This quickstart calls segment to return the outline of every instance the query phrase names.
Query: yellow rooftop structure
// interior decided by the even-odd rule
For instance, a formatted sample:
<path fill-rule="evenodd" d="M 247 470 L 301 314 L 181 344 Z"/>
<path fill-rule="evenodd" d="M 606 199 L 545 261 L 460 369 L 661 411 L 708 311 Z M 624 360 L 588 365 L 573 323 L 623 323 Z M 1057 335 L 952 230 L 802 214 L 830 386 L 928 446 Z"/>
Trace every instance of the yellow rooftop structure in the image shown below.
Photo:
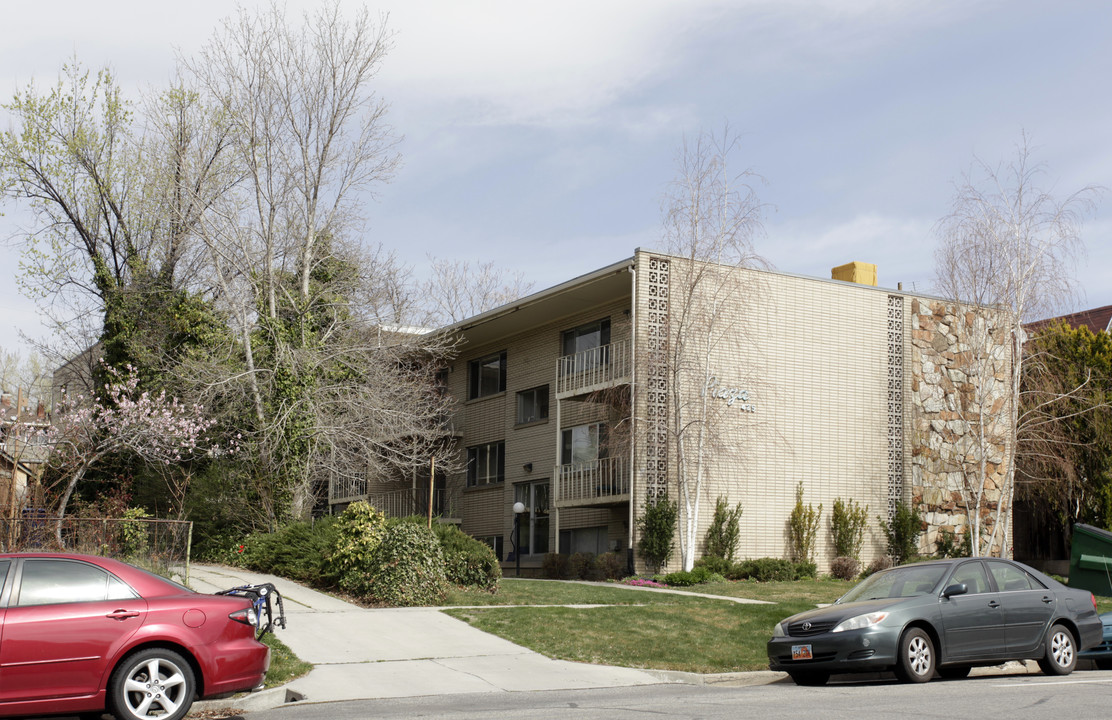
<path fill-rule="evenodd" d="M 831 275 L 832 279 L 842 281 L 877 287 L 878 284 L 877 279 L 877 266 L 874 264 L 855 261 L 843 265 L 832 268 Z"/>

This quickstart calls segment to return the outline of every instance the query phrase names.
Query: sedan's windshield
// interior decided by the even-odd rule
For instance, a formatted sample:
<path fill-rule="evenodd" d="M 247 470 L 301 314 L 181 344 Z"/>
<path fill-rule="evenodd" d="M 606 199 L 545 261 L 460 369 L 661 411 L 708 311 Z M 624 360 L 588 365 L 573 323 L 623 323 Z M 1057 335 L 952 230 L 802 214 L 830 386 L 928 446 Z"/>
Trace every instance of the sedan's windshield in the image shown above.
<path fill-rule="evenodd" d="M 837 601 L 839 604 L 872 599 L 914 597 L 929 594 L 941 580 L 949 566 L 938 564 L 925 564 L 895 568 L 874 574 L 856 586 Z"/>

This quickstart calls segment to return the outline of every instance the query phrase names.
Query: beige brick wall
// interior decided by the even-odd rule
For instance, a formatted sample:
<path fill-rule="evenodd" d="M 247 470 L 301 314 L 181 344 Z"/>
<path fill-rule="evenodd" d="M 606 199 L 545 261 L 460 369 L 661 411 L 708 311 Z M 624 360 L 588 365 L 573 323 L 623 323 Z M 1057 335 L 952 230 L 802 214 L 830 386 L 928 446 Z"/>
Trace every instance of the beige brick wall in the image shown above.
<path fill-rule="evenodd" d="M 513 521 L 514 484 L 551 479 L 558 455 L 559 432 L 556 415 L 555 381 L 563 331 L 604 318 L 611 318 L 611 342 L 629 339 L 629 297 L 623 297 L 485 345 L 464 344 L 448 375 L 448 389 L 457 400 L 455 426 L 461 434 L 457 441 L 462 461 L 466 460 L 466 447 L 502 440 L 506 442 L 505 481 L 503 485 L 467 489 L 465 473 L 448 478 L 449 485 L 462 488 L 462 530 L 474 535 L 503 535 L 508 552 Z M 504 350 L 507 354 L 506 392 L 467 401 L 468 362 Z M 628 513 L 599 509 L 562 510 L 558 519 L 561 530 L 607 525 L 610 539 L 621 538 L 624 544 L 628 531 L 623 520 Z M 549 419 L 521 426 L 516 425 L 516 393 L 543 385 L 549 385 Z M 567 427 L 605 419 L 605 409 L 595 404 L 564 400 L 561 409 L 562 426 Z M 552 536 L 549 547 L 554 551 L 557 543 Z M 527 463 L 532 465 L 531 472 L 524 469 Z"/>
<path fill-rule="evenodd" d="M 726 407 L 726 400 L 714 400 L 717 438 L 700 495 L 696 558 L 702 555 L 702 541 L 713 514 L 715 499 L 721 495 L 743 504 L 741 557 L 784 557 L 788 554 L 787 521 L 795 502 L 796 484 L 803 482 L 805 503 L 824 505 L 816 554 L 822 568 L 827 566 L 832 554 L 829 526 L 830 510 L 836 497 L 869 506 L 870 525 L 862 558 L 866 563 L 882 551 L 880 532 L 874 517 L 887 513 L 887 292 L 794 276 L 740 271 L 744 291 L 730 302 L 719 321 L 725 329 L 710 355 L 709 368 L 722 387 L 745 389 L 756 412 Z M 674 318 L 682 293 L 682 259 L 672 259 L 670 299 Z M 700 396 L 701 372 L 681 377 L 688 400 Z M 670 448 L 671 496 L 681 501 L 674 486 L 678 457 L 674 443 Z M 638 313 L 647 313 L 649 296 L 639 276 Z M 644 488 L 638 485 L 634 492 L 640 508 Z M 679 568 L 678 549 L 670 568 Z"/>
<path fill-rule="evenodd" d="M 767 272 L 739 271 L 739 293 L 726 303 L 708 366 L 720 388 L 747 392 L 745 400 L 710 399 L 716 432 L 699 495 L 696 557 L 702 556 L 702 544 L 718 495 L 743 505 L 740 557 L 788 556 L 787 526 L 798 484 L 803 483 L 805 503 L 823 506 L 816 556 L 821 571 L 828 569 L 833 553 L 829 521 L 834 501 L 839 498 L 868 506 L 869 525 L 861 558 L 866 564 L 886 551 L 877 516 L 887 517 L 889 485 L 889 357 L 902 356 L 902 406 L 897 404 L 903 437 L 898 446 L 900 500 L 911 500 L 909 445 L 913 430 L 911 412 L 913 374 L 911 298 L 884 289 Z M 625 312 L 633 299 L 625 296 L 482 345 L 464 345 L 448 376 L 449 389 L 457 399 L 458 448 L 501 440 L 506 441 L 506 482 L 501 485 L 463 490 L 463 530 L 478 535 L 503 534 L 508 549 L 515 483 L 551 479 L 557 456 L 559 435 L 554 384 L 562 331 L 609 316 L 613 342 L 628 338 L 631 329 Z M 648 489 L 648 431 L 654 378 L 647 370 L 651 313 L 661 311 L 661 297 L 650 294 L 648 252 L 635 257 L 637 356 L 633 397 L 636 431 L 634 501 L 639 515 Z M 507 392 L 466 402 L 468 362 L 502 350 L 507 352 Z M 607 525 L 608 537 L 626 547 L 630 524 L 628 508 L 562 510 L 558 521 L 561 529 Z M 546 384 L 550 392 L 550 419 L 525 426 L 515 426 L 516 392 Z M 699 402 L 705 378 L 700 367 L 667 376 L 671 388 L 685 391 L 669 399 L 670 404 Z M 606 418 L 599 404 L 563 401 L 560 408 L 563 428 Z M 683 290 L 683 259 L 671 258 L 669 310 L 674 319 Z M 670 495 L 682 502 L 675 484 L 680 455 L 673 434 L 668 446 L 667 469 Z M 889 296 L 903 307 L 901 336 L 889 347 Z M 456 475 L 448 483 L 463 488 L 465 475 Z M 669 570 L 680 567 L 678 549 Z M 698 345 L 697 332 L 683 338 Z"/>

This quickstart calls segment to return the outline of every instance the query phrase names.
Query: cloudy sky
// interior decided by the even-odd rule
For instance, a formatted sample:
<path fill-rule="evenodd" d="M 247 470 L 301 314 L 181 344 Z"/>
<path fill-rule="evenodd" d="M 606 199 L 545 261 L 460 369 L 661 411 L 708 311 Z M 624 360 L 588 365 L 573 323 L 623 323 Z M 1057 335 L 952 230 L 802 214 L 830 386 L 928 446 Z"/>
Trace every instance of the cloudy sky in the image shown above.
<path fill-rule="evenodd" d="M 1112 3 L 1026 0 L 816 1 L 603 0 L 550 2 L 435 0 L 385 0 L 368 6 L 388 14 L 396 45 L 382 68 L 377 91 L 391 104 L 390 121 L 402 136 L 403 169 L 366 209 L 366 239 L 395 249 L 420 277 L 430 256 L 486 260 L 523 273 L 538 290 L 629 256 L 635 247 L 659 248 L 660 207 L 683 138 L 729 126 L 741 136 L 740 160 L 763 178 L 757 192 L 769 207 L 758 249 L 780 271 L 829 278 L 830 267 L 854 260 L 877 263 L 880 285 L 931 290 L 934 223 L 947 212 L 957 178 L 978 158 L 993 165 L 1011 158 L 1024 130 L 1047 168 L 1042 184 L 1061 195 L 1091 184 L 1112 188 L 1112 42 Z M 0 98 L 31 82 L 53 83 L 63 61 L 75 54 L 89 67 L 110 65 L 131 90 L 165 84 L 176 52 L 193 55 L 231 8 L 224 0 L 192 0 L 184 4 L 114 0 L 12 3 L 4 9 L 5 38 L 0 47 Z M 1082 308 L 1112 304 L 1112 193 L 1083 229 L 1089 256 L 1077 268 Z M 18 251 L 0 247 L 0 347 L 18 347 L 17 332 L 40 335 L 33 305 L 14 290 Z M 20 213 L 7 205 L 0 221 L 0 238 L 19 240 Z M 311 2 L 289 0 L 287 8 L 296 15 Z"/>

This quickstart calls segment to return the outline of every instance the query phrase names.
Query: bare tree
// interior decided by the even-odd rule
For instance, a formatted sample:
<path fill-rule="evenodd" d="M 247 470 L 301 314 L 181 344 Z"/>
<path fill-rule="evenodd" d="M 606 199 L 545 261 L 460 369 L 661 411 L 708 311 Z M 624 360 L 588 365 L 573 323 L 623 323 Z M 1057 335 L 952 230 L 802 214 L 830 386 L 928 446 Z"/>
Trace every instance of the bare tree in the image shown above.
<path fill-rule="evenodd" d="M 252 408 L 247 440 L 257 460 L 255 478 L 271 521 L 307 515 L 325 476 L 401 473 L 423 465 L 438 452 L 445 401 L 434 392 L 433 376 L 448 344 L 440 338 L 417 334 L 407 325 L 417 301 L 407 290 L 407 273 L 383 250 L 366 251 L 358 241 L 358 206 L 396 171 L 396 139 L 385 120 L 386 106 L 372 86 L 391 41 L 384 22 L 374 23 L 364 8 L 349 20 L 335 1 L 292 23 L 277 6 L 257 16 L 242 11 L 226 22 L 197 58 L 185 64 L 229 126 L 231 148 L 241 181 L 204 215 L 201 225 L 219 295 L 239 349 L 228 348 L 226 366 L 192 367 L 198 387 L 226 399 L 219 404 Z"/>
<path fill-rule="evenodd" d="M 457 322 L 508 303 L 524 296 L 533 288 L 533 282 L 526 281 L 522 272 L 509 272 L 498 269 L 493 262 L 477 262 L 473 264 L 469 261 L 438 259 L 430 256 L 432 275 L 423 285 L 423 295 L 429 306 L 430 319 L 433 324 L 439 325 Z"/>
<path fill-rule="evenodd" d="M 39 353 L 32 351 L 25 358 L 20 351 L 8 351 L 0 346 L 0 392 L 23 394 L 24 399 L 49 406 L 51 390 L 50 374 L 43 358 Z"/>
<path fill-rule="evenodd" d="M 753 238 L 760 232 L 763 207 L 750 183 L 756 177 L 749 170 L 736 174 L 730 162 L 739 140 L 726 129 L 720 137 L 702 133 L 692 144 L 685 141 L 678 158 L 678 173 L 664 207 L 664 240 L 667 251 L 683 261 L 672 263 L 670 297 L 673 310 L 668 327 L 668 360 L 670 403 L 670 432 L 677 459 L 676 467 L 680 512 L 680 548 L 684 570 L 693 568 L 700 532 L 700 516 L 707 473 L 713 462 L 735 452 L 721 434 L 721 414 L 730 410 L 725 403 L 716 402 L 717 386 L 715 359 L 740 346 L 748 335 L 742 318 L 752 290 L 743 280 L 741 269 L 768 266 L 753 248 Z"/>
<path fill-rule="evenodd" d="M 972 493 L 968 511 L 976 523 L 991 510 L 994 521 L 987 537 L 974 536 L 974 551 L 985 554 L 996 545 L 1002 555 L 1008 554 L 1008 526 L 1015 489 L 1015 457 L 1020 437 L 1019 403 L 1027 337 L 1023 323 L 1053 314 L 1074 298 L 1072 267 L 1083 250 L 1081 223 L 1093 208 L 1100 190 L 1091 185 L 1059 198 L 1038 185 L 1045 167 L 1032 161 L 1029 143 L 1025 134 L 1011 162 L 998 168 L 979 162 L 960 181 L 950 212 L 937 226 L 939 241 L 935 254 L 936 287 L 942 295 L 968 304 L 975 316 L 970 344 L 981 346 L 975 352 L 986 358 L 996 351 L 987 342 L 995 325 L 1003 336 L 998 338 L 1008 365 L 1005 384 L 997 395 L 1003 400 L 1004 417 L 988 417 L 983 401 L 973 421 L 979 435 L 975 461 L 965 469 L 977 475 L 964 483 L 969 488 L 983 487 L 985 470 L 998 443 L 988 442 L 988 435 L 1000 433 L 1003 440 L 1002 454 L 1003 480 L 999 500 L 992 509 L 984 506 L 984 494 Z M 977 393 L 991 392 L 984 386 L 994 379 L 984 375 L 977 384 Z"/>

